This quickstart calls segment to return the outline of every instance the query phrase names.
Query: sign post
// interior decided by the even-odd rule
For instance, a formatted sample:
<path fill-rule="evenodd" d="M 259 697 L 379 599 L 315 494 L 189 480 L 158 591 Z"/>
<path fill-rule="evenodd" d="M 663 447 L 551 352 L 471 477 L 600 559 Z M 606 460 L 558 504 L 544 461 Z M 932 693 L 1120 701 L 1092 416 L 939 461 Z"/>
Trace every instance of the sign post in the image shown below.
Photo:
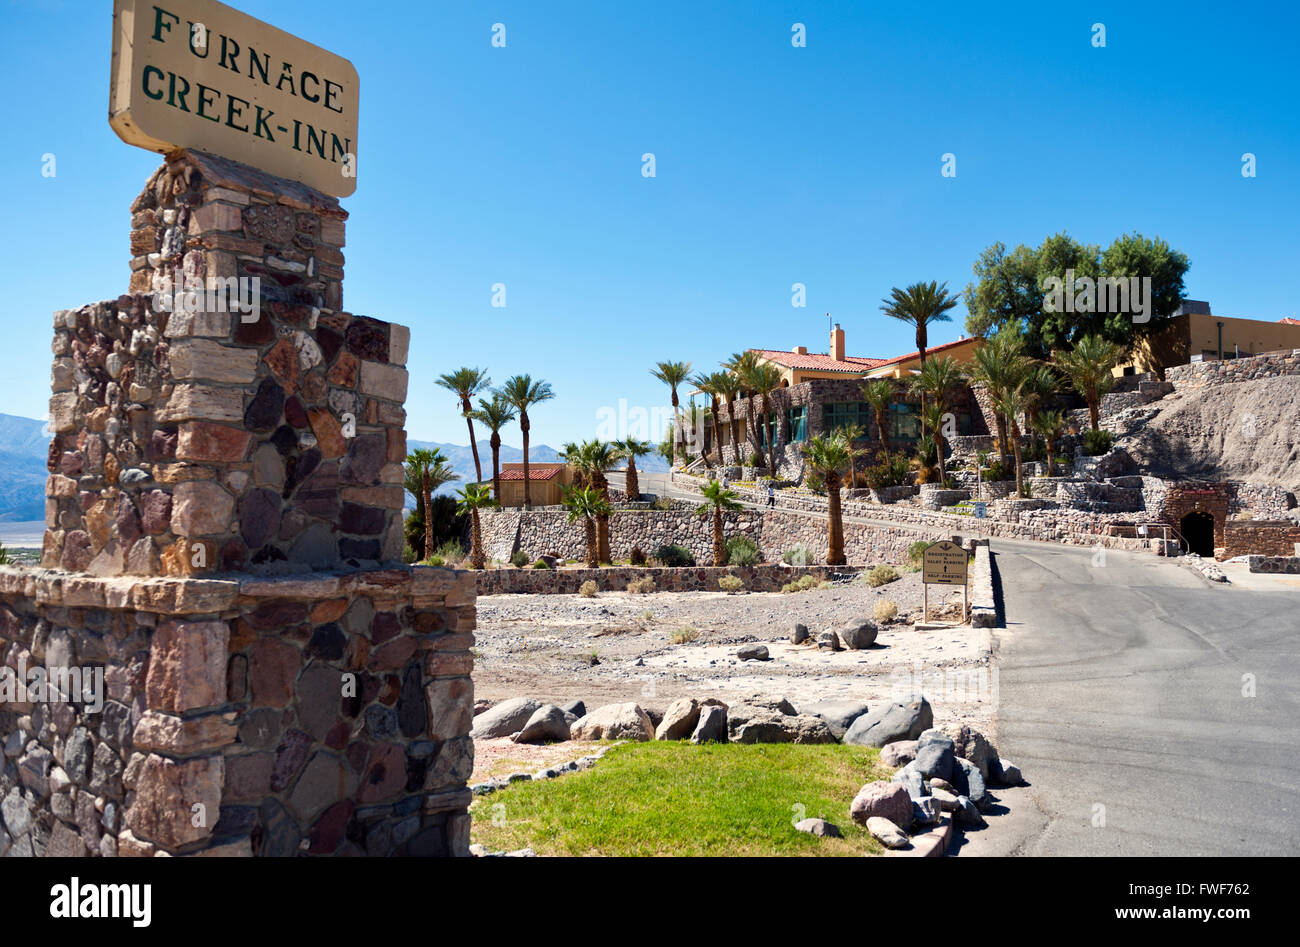
<path fill-rule="evenodd" d="M 966 550 L 955 543 L 946 540 L 931 544 L 924 550 L 922 567 L 923 593 L 923 620 L 928 622 L 928 588 L 931 584 L 951 586 L 960 585 L 962 589 L 962 616 L 964 622 L 968 605 L 967 594 L 968 556 Z"/>

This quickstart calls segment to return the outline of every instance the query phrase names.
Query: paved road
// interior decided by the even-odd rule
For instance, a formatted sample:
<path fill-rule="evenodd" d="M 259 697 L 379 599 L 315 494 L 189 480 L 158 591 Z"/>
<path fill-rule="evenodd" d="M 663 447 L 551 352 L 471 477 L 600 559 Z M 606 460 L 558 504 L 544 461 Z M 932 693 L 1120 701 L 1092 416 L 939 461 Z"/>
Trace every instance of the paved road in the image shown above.
<path fill-rule="evenodd" d="M 1295 855 L 1300 847 L 1300 588 L 1248 589 L 1211 584 L 1183 564 L 1142 554 L 1107 551 L 1104 566 L 1093 566 L 1093 551 L 1069 546 L 993 540 L 1007 611 L 1007 627 L 994 635 L 999 675 L 998 745 L 1001 753 L 1022 767 L 1031 787 L 1002 794 L 1011 811 L 965 841 L 961 854 L 1096 855 Z M 1243 696 L 1245 675 L 1254 675 L 1256 697 Z M 1101 810 L 1105 825 L 1093 825 Z"/>

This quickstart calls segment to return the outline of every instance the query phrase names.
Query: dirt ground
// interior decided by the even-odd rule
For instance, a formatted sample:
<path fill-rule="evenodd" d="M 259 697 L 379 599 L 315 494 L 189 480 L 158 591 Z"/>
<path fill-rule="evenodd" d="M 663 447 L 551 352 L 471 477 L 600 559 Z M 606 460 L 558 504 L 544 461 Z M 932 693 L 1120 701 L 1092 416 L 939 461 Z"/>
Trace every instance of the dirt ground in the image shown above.
<path fill-rule="evenodd" d="M 636 594 L 608 591 L 590 599 L 575 595 L 502 595 L 479 597 L 474 677 L 476 698 L 496 701 L 512 697 L 528 697 L 559 703 L 581 698 L 590 710 L 599 704 L 633 701 L 660 711 L 680 695 L 731 701 L 757 694 L 788 699 L 797 708 L 825 700 L 860 700 L 872 705 L 895 699 L 910 700 L 918 685 L 933 706 L 937 725 L 966 722 L 990 735 L 997 683 L 980 651 L 980 630 L 963 626 L 921 629 L 906 619 L 919 619 L 922 585 L 916 572 L 875 590 L 862 581 L 797 594 L 700 592 Z M 899 620 L 883 625 L 875 645 L 867 650 L 834 652 L 789 642 L 795 622 L 805 624 L 813 638 L 844 623 L 871 617 L 876 601 L 889 598 L 899 606 Z M 766 644 L 771 660 L 742 662 L 735 656 L 740 644 Z M 949 595 L 932 586 L 930 606 Z"/>

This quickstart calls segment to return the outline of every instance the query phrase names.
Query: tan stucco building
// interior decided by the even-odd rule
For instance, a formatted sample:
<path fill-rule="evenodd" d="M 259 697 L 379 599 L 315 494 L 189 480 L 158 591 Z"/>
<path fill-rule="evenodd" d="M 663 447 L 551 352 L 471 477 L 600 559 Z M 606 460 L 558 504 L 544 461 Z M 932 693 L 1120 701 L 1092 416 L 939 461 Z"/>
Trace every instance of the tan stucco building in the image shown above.
<path fill-rule="evenodd" d="M 1155 372 L 1162 375 L 1165 368 L 1186 364 L 1194 360 L 1209 360 L 1300 349 L 1300 320 L 1288 318 L 1274 321 L 1218 316 L 1211 314 L 1208 302 L 1187 301 L 1161 330 L 1140 341 L 1129 358 L 1115 369 L 1116 376 Z"/>

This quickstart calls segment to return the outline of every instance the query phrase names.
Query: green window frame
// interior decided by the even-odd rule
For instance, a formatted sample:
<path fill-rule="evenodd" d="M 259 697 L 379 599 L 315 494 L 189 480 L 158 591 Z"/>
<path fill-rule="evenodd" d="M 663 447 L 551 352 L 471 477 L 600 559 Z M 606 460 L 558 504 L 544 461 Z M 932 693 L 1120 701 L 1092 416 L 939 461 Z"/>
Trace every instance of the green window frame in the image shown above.
<path fill-rule="evenodd" d="M 873 421 L 874 413 L 869 403 L 863 402 L 829 402 L 823 404 L 822 423 L 823 434 L 829 435 L 841 428 L 855 424 L 862 426 L 865 431 L 862 440 L 869 439 Z"/>
<path fill-rule="evenodd" d="M 795 443 L 808 441 L 807 420 L 808 409 L 806 405 L 788 408 L 786 415 L 787 426 L 790 433 L 790 441 Z"/>

